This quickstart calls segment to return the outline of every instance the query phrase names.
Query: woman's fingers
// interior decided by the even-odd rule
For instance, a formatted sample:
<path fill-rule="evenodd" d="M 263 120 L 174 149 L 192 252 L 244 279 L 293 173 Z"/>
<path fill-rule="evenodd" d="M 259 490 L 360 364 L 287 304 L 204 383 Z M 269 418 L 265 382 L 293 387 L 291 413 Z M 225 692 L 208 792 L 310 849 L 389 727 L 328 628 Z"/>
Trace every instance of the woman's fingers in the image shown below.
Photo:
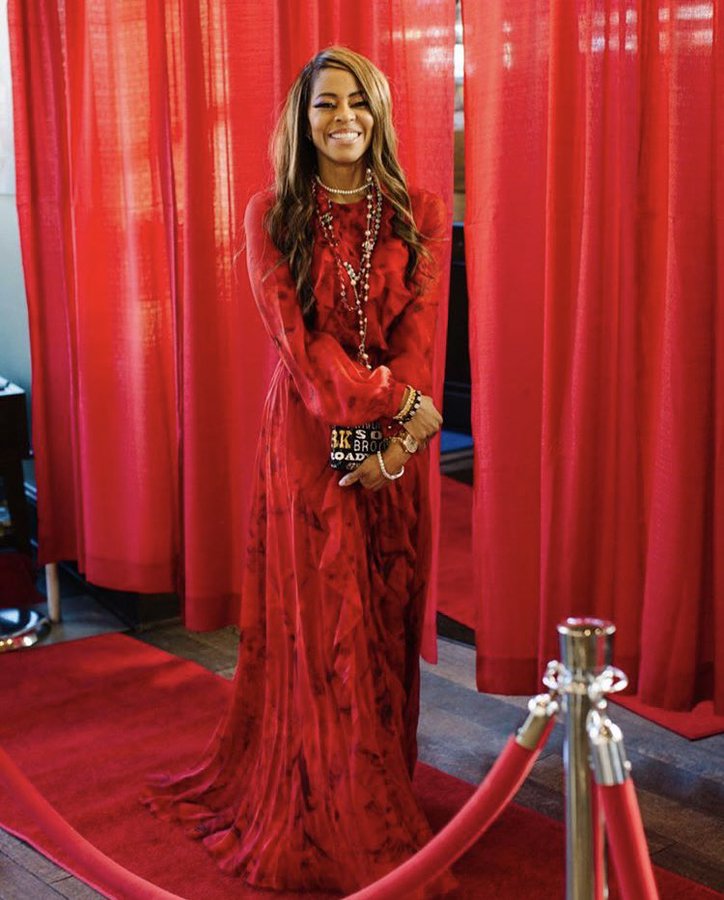
<path fill-rule="evenodd" d="M 354 470 L 345 474 L 338 482 L 339 486 L 343 487 L 347 487 L 359 482 L 364 487 L 371 490 L 379 482 L 380 474 L 380 470 L 378 461 L 376 455 L 369 457 L 359 466 Z"/>
<path fill-rule="evenodd" d="M 365 489 L 376 491 L 388 484 L 390 480 L 383 476 L 376 454 L 369 457 L 359 466 L 354 470 L 345 474 L 337 483 L 342 487 L 347 487 L 359 482 Z M 389 449 L 385 454 L 387 465 L 392 464 L 391 472 L 397 472 L 402 460 L 393 454 L 391 458 Z M 415 437 L 416 436 L 408 427 L 408 431 Z M 423 437 L 419 439 L 427 443 Z"/>
<path fill-rule="evenodd" d="M 339 486 L 346 487 L 352 485 L 363 478 L 366 466 L 368 461 L 366 460 L 363 464 L 359 466 L 354 470 L 345 474 L 338 482 Z"/>

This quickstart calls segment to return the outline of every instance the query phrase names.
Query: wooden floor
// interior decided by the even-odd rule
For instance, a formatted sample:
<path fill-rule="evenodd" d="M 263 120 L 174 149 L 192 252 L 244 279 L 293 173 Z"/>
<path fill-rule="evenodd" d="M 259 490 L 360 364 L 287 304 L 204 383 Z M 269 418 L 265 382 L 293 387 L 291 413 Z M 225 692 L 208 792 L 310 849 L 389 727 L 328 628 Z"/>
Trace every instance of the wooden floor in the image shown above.
<path fill-rule="evenodd" d="M 724 892 L 724 735 L 691 742 L 615 706 L 613 717 L 623 729 L 653 858 L 659 865 Z M 440 663 L 435 667 L 423 663 L 420 756 L 423 761 L 469 782 L 479 783 L 511 734 L 523 720 L 526 699 L 477 694 L 474 685 L 474 652 L 470 646 L 450 640 L 440 640 Z M 18 840 L 0 830 L 0 899 L 5 900 L 41 900 L 53 897 L 83 898 L 101 896 Z M 173 621 L 135 635 L 140 640 L 196 662 L 229 679 L 235 667 L 237 634 L 232 627 L 209 633 L 190 633 Z M 562 729 L 558 724 L 548 745 L 516 801 L 556 819 L 563 818 L 561 757 Z M 102 631 L 126 629 L 88 597 L 65 586 L 63 600 L 66 620 L 53 637 L 67 641 Z"/>

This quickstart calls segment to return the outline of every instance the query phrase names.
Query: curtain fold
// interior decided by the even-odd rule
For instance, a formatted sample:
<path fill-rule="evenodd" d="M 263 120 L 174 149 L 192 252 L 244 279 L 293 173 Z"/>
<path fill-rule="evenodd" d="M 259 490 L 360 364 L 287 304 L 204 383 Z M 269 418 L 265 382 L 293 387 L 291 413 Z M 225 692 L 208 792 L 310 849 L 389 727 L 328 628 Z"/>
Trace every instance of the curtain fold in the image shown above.
<path fill-rule="evenodd" d="M 712 695 L 718 712 L 724 711 L 721 487 L 722 475 L 722 249 L 721 14 L 713 4 L 609 0 L 540 0 L 527 4 L 498 0 L 487 4 L 464 3 L 467 207 L 466 250 L 471 308 L 470 348 L 473 371 L 475 462 L 474 531 L 479 688 L 524 694 L 535 689 L 546 660 L 557 655 L 555 625 L 567 615 L 597 615 L 617 623 L 616 662 L 628 672 L 645 703 L 683 710 Z"/>
<path fill-rule="evenodd" d="M 253 304 L 244 264 L 242 224 L 247 198 L 272 180 L 267 154 L 269 136 L 285 93 L 302 64 L 324 45 L 341 42 L 371 57 L 391 79 L 402 161 L 410 182 L 434 190 L 451 206 L 454 0 L 400 0 L 351 7 L 339 0 L 300 4 L 281 0 L 266 5 L 206 0 L 202 3 L 94 0 L 49 4 L 39 0 L 9 0 L 9 17 L 15 117 L 18 209 L 30 320 L 33 379 L 32 413 L 39 514 L 39 562 L 74 558 L 91 583 L 122 590 L 181 593 L 185 625 L 200 631 L 237 622 L 249 496 L 260 415 L 275 357 Z M 438 401 L 442 396 L 446 309 L 441 308 L 435 383 Z M 426 649 L 434 657 L 434 599 L 431 589 Z M 436 533 L 439 514 L 438 466 L 432 465 Z"/>

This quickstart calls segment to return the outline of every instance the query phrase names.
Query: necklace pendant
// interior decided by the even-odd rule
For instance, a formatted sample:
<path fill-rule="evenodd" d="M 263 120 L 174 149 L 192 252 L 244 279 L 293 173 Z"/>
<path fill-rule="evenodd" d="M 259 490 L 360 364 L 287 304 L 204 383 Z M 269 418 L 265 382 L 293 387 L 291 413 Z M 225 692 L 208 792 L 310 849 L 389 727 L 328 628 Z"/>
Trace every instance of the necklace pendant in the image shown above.
<path fill-rule="evenodd" d="M 357 273 L 349 262 L 343 260 L 343 264 L 353 286 L 357 286 L 355 285 L 360 281 L 361 273 Z"/>

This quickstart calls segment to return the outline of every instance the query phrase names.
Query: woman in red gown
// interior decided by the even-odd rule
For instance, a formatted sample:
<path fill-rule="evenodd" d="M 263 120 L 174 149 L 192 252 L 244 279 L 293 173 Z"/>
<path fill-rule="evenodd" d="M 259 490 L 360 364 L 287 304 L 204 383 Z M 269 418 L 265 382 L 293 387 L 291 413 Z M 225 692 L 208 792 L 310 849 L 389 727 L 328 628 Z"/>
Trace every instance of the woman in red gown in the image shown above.
<path fill-rule="evenodd" d="M 432 834 L 410 786 L 416 757 L 421 627 L 431 551 L 427 443 L 443 422 L 430 396 L 432 352 L 448 230 L 445 203 L 429 191 L 408 189 L 396 158 L 389 89 L 383 74 L 359 54 L 338 46 L 321 52 L 304 67 L 291 89 L 274 138 L 275 189 L 252 196 L 245 217 L 248 271 L 258 308 L 280 356 L 264 407 L 242 594 L 239 653 L 230 706 L 198 765 L 190 772 L 154 776 L 143 800 L 158 816 L 182 823 L 191 837 L 201 838 L 222 869 L 262 888 L 351 892 L 387 873 L 426 844 Z M 347 474 L 330 466 L 331 426 L 356 426 L 376 419 L 390 444 Z M 444 878 L 419 896 L 441 896 L 452 882 Z"/>

